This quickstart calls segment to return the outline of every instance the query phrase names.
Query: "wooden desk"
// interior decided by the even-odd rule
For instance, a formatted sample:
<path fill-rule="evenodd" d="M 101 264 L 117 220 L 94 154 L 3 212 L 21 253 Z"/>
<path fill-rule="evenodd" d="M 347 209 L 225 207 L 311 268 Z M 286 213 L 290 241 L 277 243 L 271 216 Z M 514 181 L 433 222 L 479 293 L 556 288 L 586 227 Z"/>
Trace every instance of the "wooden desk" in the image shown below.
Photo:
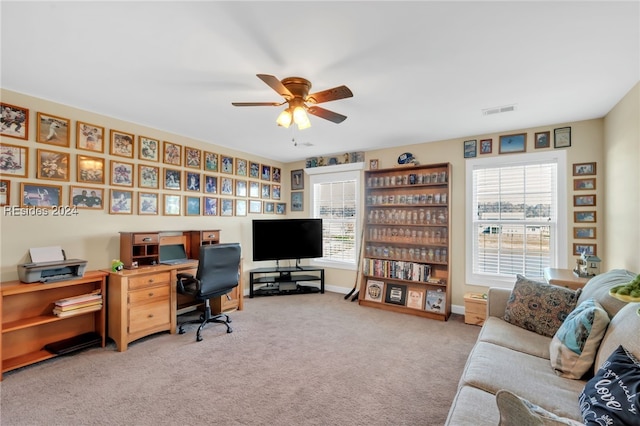
<path fill-rule="evenodd" d="M 572 270 L 568 269 L 545 268 L 543 272 L 544 278 L 550 284 L 566 287 L 575 290 L 582 288 L 591 279 L 588 277 L 579 277 L 574 274 Z"/>

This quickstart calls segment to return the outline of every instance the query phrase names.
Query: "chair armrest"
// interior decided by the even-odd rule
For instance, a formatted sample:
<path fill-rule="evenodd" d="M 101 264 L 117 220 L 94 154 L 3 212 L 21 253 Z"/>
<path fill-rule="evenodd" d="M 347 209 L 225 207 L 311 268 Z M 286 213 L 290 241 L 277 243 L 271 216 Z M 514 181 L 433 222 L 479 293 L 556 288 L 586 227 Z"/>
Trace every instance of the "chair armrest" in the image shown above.
<path fill-rule="evenodd" d="M 511 294 L 511 290 L 504 288 L 492 287 L 488 289 L 487 306 L 487 317 L 491 316 L 500 318 L 504 317 L 505 312 L 506 308 L 507 302 Z"/>
<path fill-rule="evenodd" d="M 192 274 L 186 273 L 177 273 L 177 287 L 176 289 L 178 293 L 185 294 L 191 294 L 191 291 L 187 291 L 184 286 L 190 284 L 195 284 L 196 291 L 200 289 L 200 284 L 199 280 L 195 278 Z"/>

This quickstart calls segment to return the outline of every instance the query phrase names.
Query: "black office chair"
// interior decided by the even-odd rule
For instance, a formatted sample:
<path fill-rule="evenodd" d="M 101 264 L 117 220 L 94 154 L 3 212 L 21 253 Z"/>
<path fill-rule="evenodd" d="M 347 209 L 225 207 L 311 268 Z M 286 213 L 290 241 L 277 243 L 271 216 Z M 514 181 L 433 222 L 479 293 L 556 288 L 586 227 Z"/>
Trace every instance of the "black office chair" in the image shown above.
<path fill-rule="evenodd" d="M 187 324 L 195 324 L 200 323 L 197 333 L 197 342 L 202 340 L 201 331 L 207 323 L 214 322 L 226 325 L 228 334 L 233 331 L 229 324 L 231 320 L 228 315 L 223 313 L 215 315 L 211 314 L 210 298 L 226 295 L 230 300 L 228 293 L 239 285 L 239 270 L 241 258 L 241 248 L 239 243 L 229 243 L 225 244 L 215 244 L 200 247 L 200 255 L 198 267 L 195 278 L 192 274 L 182 273 L 177 273 L 177 293 L 193 296 L 195 300 L 205 303 L 205 310 L 198 320 L 187 321 L 179 325 L 179 334 L 185 334 L 183 326 Z"/>

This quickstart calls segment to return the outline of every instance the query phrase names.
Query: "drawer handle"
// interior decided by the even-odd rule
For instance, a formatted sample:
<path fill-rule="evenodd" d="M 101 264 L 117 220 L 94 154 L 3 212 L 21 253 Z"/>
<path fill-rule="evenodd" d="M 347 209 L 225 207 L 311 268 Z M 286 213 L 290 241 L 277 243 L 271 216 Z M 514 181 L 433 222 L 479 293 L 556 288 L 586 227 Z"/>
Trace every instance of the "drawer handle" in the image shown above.
<path fill-rule="evenodd" d="M 149 292 L 148 296 L 149 294 L 149 297 L 153 297 L 154 295 L 154 293 L 153 292 Z"/>
<path fill-rule="evenodd" d="M 215 234 L 212 234 L 208 235 L 208 238 L 212 238 L 216 235 Z"/>
<path fill-rule="evenodd" d="M 149 318 L 153 318 L 154 315 L 153 314 L 149 314 L 148 317 Z"/>
<path fill-rule="evenodd" d="M 151 277 L 148 281 L 148 283 L 153 283 L 154 281 L 153 277 L 152 279 Z"/>
<path fill-rule="evenodd" d="M 153 240 L 149 237 L 146 237 L 141 240 L 144 242 L 149 242 Z"/>

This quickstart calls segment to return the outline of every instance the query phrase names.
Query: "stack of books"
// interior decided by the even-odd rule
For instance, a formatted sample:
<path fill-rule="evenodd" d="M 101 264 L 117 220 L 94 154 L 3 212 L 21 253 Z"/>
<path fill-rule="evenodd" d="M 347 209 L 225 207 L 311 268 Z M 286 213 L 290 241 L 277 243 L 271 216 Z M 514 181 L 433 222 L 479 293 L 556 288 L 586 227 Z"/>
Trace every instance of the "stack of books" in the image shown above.
<path fill-rule="evenodd" d="M 53 314 L 61 318 L 89 312 L 101 310 L 102 308 L 102 295 L 99 289 L 97 291 L 90 293 L 66 298 L 56 301 L 53 311 Z"/>

